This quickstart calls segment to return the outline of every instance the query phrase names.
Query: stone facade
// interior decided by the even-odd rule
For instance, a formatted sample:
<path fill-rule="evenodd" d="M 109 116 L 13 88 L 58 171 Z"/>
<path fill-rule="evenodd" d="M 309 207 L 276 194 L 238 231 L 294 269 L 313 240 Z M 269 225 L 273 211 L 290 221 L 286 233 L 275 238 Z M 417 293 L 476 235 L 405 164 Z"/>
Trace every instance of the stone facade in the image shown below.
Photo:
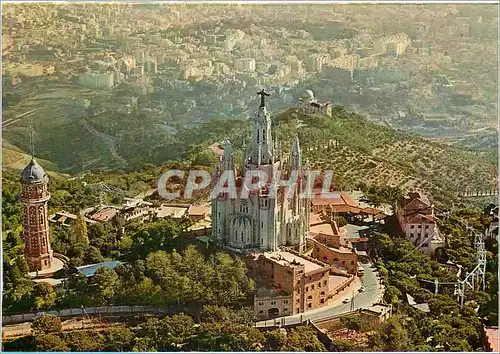
<path fill-rule="evenodd" d="M 256 295 L 255 301 L 257 304 L 263 303 L 254 308 L 255 314 L 261 318 L 268 318 L 272 316 L 288 315 L 283 312 L 278 305 L 279 301 L 286 301 L 285 296 L 290 296 L 290 314 L 296 314 L 311 310 L 326 305 L 329 292 L 329 278 L 331 267 L 327 264 L 301 254 L 292 250 L 287 251 L 267 252 L 255 255 L 254 257 L 249 258 L 247 263 L 253 274 L 258 280 L 262 280 L 270 285 L 275 295 L 270 293 L 263 296 Z M 271 300 L 275 306 L 271 307 Z"/>
<path fill-rule="evenodd" d="M 333 248 L 321 243 L 314 239 L 309 238 L 307 241 L 308 247 L 312 247 L 312 257 L 322 261 L 333 266 L 337 269 L 341 270 L 345 270 L 348 274 L 355 275 L 358 273 L 358 256 L 354 248 L 348 248 L 341 246 L 337 248 Z"/>
<path fill-rule="evenodd" d="M 261 93 L 262 97 L 258 113 L 253 120 L 252 139 L 249 145 L 245 148 L 243 165 L 238 170 L 235 165 L 233 149 L 229 141 L 225 142 L 223 155 L 216 167 L 213 180 L 214 187 L 218 185 L 236 185 L 237 198 L 231 198 L 230 194 L 225 192 L 220 194 L 212 199 L 212 239 L 217 243 L 225 247 L 241 252 L 253 250 L 266 251 L 275 251 L 281 246 L 291 246 L 302 252 L 305 246 L 305 240 L 309 225 L 309 200 L 298 197 L 305 187 L 304 170 L 302 166 L 301 153 L 298 138 L 294 140 L 289 158 L 285 159 L 283 155 L 280 143 L 272 138 L 270 114 L 266 110 L 264 99 L 265 93 Z M 277 191 L 273 197 L 272 190 L 273 177 L 278 175 L 281 180 L 287 180 L 296 173 L 297 179 L 292 194 L 289 198 L 286 187 L 277 187 Z M 254 180 L 245 180 L 244 176 L 252 174 L 256 176 L 259 171 L 264 172 L 268 179 L 264 186 L 257 191 L 250 187 Z"/>
<path fill-rule="evenodd" d="M 265 319 L 274 317 L 279 316 L 286 316 L 292 314 L 292 295 L 286 294 L 277 294 L 273 291 L 269 289 L 259 289 L 254 299 L 254 312 L 256 316 L 260 319 Z"/>

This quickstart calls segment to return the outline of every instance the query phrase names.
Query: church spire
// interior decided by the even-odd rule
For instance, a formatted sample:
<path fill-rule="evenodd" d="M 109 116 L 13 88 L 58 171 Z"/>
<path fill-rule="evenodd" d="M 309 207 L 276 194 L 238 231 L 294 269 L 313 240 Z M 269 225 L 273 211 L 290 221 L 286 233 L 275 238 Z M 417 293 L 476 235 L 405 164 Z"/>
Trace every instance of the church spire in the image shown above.
<path fill-rule="evenodd" d="M 35 152 L 34 141 L 34 133 L 33 122 L 31 118 L 29 123 L 30 139 L 30 146 L 31 160 L 34 161 Z"/>
<path fill-rule="evenodd" d="M 222 159 L 222 170 L 225 171 L 230 170 L 234 170 L 234 155 L 231 142 L 229 140 L 225 140 L 223 144 L 224 149 Z"/>
<path fill-rule="evenodd" d="M 292 149 L 290 157 L 290 167 L 293 169 L 299 169 L 301 166 L 301 152 L 298 135 L 296 136 L 293 141 L 292 145 Z"/>
<path fill-rule="evenodd" d="M 253 165 L 266 165 L 272 163 L 272 156 L 274 152 L 271 131 L 271 123 L 270 116 L 265 107 L 265 98 L 271 95 L 262 90 L 256 94 L 261 96 L 259 110 L 253 121 L 252 141 L 250 155 L 251 159 L 250 163 Z"/>

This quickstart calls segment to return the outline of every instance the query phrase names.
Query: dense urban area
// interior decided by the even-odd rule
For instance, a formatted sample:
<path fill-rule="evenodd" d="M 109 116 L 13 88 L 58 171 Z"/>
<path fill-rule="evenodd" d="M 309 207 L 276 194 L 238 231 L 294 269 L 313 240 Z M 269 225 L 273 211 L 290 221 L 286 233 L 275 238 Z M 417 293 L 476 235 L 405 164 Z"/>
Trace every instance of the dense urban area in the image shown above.
<path fill-rule="evenodd" d="M 2 351 L 498 351 L 498 6 L 490 4 L 350 4 L 210 5 L 178 4 L 3 3 L 2 8 L 2 275 Z M 239 192 L 249 186 L 246 174 L 259 171 L 301 175 L 291 192 L 281 185 L 273 198 L 269 181 L 245 197 L 211 193 L 230 174 Z M 212 177 L 190 195 L 166 201 L 161 190 L 187 192 L 198 179 L 190 180 L 192 171 Z M 186 176 L 162 181 L 161 174 L 173 170 L 184 171 Z M 313 186 L 303 177 L 312 170 L 322 171 Z M 329 171 L 334 175 L 332 185 L 326 183 Z M 312 194 L 301 197 L 310 186 Z"/>

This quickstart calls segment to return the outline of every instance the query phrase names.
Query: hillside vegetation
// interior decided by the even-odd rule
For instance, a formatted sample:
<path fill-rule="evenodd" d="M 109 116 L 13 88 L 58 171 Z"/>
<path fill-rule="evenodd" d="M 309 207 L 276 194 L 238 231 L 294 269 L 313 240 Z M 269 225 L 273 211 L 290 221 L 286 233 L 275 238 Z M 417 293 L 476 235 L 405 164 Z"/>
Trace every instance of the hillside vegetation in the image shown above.
<path fill-rule="evenodd" d="M 289 140 L 295 133 L 299 136 L 304 155 L 310 162 L 313 169 L 333 169 L 339 187 L 349 189 L 355 188 L 358 183 L 363 182 L 368 185 L 391 185 L 398 186 L 405 190 L 420 190 L 432 196 L 435 201 L 449 204 L 457 200 L 458 193 L 467 190 L 489 190 L 495 187 L 499 168 L 489 158 L 479 153 L 469 152 L 434 143 L 418 137 L 369 123 L 362 117 L 356 114 L 346 112 L 342 107 L 338 106 L 334 109 L 333 118 L 303 114 L 292 108 L 274 117 L 274 123 L 278 128 L 278 135 Z"/>
<path fill-rule="evenodd" d="M 309 160 L 313 169 L 333 169 L 336 187 L 344 189 L 356 189 L 361 182 L 367 185 L 390 185 L 400 187 L 404 190 L 420 190 L 430 195 L 436 203 L 449 205 L 459 202 L 458 194 L 467 190 L 482 191 L 493 189 L 497 181 L 498 167 L 489 154 L 462 150 L 426 140 L 418 137 L 367 122 L 364 118 L 356 114 L 345 111 L 340 105 L 333 109 L 333 117 L 303 114 L 296 109 L 290 109 L 273 116 L 274 134 L 280 139 L 285 150 L 289 148 L 291 140 L 295 135 L 299 136 L 304 158 Z M 211 144 L 230 138 L 236 151 L 242 148 L 244 138 L 249 137 L 251 122 L 237 119 L 213 119 L 194 127 L 179 128 L 175 134 L 168 136 L 152 136 L 123 122 L 123 126 L 128 126 L 127 139 L 132 143 L 123 145 L 123 138 L 117 138 L 116 144 L 109 138 L 114 132 L 105 129 L 105 122 L 91 121 L 92 127 L 103 133 L 104 137 L 95 136 L 79 124 L 75 124 L 64 133 L 69 135 L 63 140 L 51 139 L 52 147 L 42 146 L 42 156 L 56 162 L 62 171 L 78 172 L 97 166 L 103 166 L 110 170 L 130 172 L 140 170 L 146 164 L 162 165 L 167 162 L 181 162 L 186 164 L 211 166 L 216 157 L 208 148 Z M 22 168 L 18 163 L 13 165 L 14 157 L 4 161 L 4 167 Z M 128 165 L 120 164 L 110 151 L 120 156 Z M 95 161 L 86 168 L 82 160 Z"/>

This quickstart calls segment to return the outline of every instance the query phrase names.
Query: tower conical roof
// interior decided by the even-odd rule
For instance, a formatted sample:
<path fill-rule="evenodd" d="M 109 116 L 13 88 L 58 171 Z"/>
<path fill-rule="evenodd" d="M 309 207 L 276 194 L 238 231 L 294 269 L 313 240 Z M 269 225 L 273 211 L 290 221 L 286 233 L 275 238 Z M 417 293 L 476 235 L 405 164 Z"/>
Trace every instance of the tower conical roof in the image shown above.
<path fill-rule="evenodd" d="M 46 173 L 42 167 L 36 162 L 34 157 L 27 166 L 23 169 L 21 176 L 21 180 L 23 183 L 32 184 L 40 183 L 44 182 L 48 182 L 48 177 Z"/>

